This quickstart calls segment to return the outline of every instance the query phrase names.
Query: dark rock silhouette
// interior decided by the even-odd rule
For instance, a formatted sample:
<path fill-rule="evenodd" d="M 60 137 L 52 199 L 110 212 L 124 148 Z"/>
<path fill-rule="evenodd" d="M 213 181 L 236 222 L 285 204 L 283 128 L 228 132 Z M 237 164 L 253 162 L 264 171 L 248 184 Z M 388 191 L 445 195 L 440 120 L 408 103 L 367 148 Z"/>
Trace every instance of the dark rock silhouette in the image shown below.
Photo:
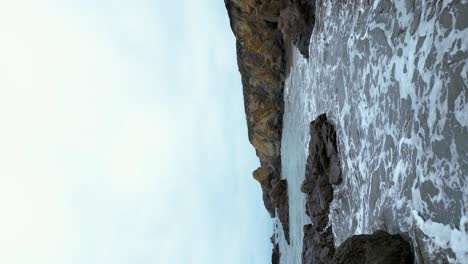
<path fill-rule="evenodd" d="M 300 190 L 306 194 L 306 214 L 311 218 L 312 224 L 304 226 L 303 250 L 302 257 L 303 263 L 329 263 L 334 254 L 334 242 L 332 230 L 328 217 L 330 204 L 333 198 L 333 191 L 332 184 L 339 184 L 341 181 L 341 170 L 337 153 L 336 133 L 333 125 L 328 122 L 325 113 L 310 123 L 310 131 L 309 154 L 307 160 L 305 177 Z"/>
<path fill-rule="evenodd" d="M 282 179 L 278 181 L 274 181 L 272 189 L 270 193 L 272 200 L 274 205 L 277 210 L 278 216 L 280 220 L 282 225 L 285 238 L 288 244 L 290 243 L 289 226 L 289 205 L 287 189 L 287 183 L 286 179 Z"/>
<path fill-rule="evenodd" d="M 279 264 L 280 262 L 280 257 L 279 244 L 277 243 L 273 243 L 272 256 L 271 263 L 274 264 Z"/>
<path fill-rule="evenodd" d="M 410 244 L 399 235 L 391 235 L 383 231 L 378 230 L 371 235 L 355 235 L 343 242 L 336 250 L 335 255 L 331 263 L 334 264 L 409 264 L 413 263 L 413 259 Z"/>
<path fill-rule="evenodd" d="M 383 231 L 378 231 L 371 235 L 357 235 L 348 239 L 335 250 L 332 226 L 329 222 L 329 212 L 330 204 L 333 198 L 333 185 L 340 184 L 342 179 L 341 168 L 338 157 L 337 148 L 336 133 L 332 124 L 328 122 L 326 115 L 322 114 L 310 123 L 310 131 L 309 154 L 307 159 L 305 179 L 300 189 L 306 194 L 306 213 L 310 216 L 312 223 L 304 226 L 304 231 L 302 260 L 304 264 L 315 263 L 350 264 L 406 264 L 413 263 L 413 259 L 410 244 L 399 235 L 391 235 Z"/>

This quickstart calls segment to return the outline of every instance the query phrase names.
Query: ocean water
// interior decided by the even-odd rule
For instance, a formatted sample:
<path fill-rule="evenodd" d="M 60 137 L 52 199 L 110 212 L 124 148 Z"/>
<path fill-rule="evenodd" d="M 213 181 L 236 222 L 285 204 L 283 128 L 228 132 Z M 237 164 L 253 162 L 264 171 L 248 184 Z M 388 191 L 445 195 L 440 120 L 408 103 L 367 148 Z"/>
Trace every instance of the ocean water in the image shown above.
<path fill-rule="evenodd" d="M 336 246 L 354 234 L 371 233 L 380 228 L 392 233 L 403 233 L 413 242 L 417 263 L 468 263 L 468 6 L 468 1 L 426 1 L 422 0 L 370 1 L 341 1 L 317 0 L 317 20 L 311 40 L 310 59 L 306 60 L 294 49 L 293 65 L 285 86 L 285 108 L 282 144 L 282 177 L 287 179 L 289 184 L 291 245 L 286 245 L 280 228 L 276 228 L 277 236 L 280 241 L 281 263 L 301 263 L 303 225 L 311 222 L 305 214 L 305 197 L 299 190 L 304 177 L 307 152 L 309 123 L 324 112 L 336 127 L 344 180 L 335 190 L 331 216 Z"/>

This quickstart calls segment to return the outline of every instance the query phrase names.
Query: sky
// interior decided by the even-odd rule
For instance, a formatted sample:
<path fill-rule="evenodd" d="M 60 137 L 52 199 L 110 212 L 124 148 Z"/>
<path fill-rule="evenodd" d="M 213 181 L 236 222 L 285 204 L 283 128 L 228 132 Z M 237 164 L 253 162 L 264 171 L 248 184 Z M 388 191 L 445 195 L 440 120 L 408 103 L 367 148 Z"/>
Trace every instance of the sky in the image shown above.
<path fill-rule="evenodd" d="M 272 223 L 262 203 L 260 186 L 252 179 L 251 172 L 259 165 L 254 150 L 248 141 L 240 78 L 236 64 L 235 41 L 222 0 L 167 1 L 155 0 L 0 0 L 0 263 L 17 264 L 89 264 L 204 263 L 270 263 Z"/>

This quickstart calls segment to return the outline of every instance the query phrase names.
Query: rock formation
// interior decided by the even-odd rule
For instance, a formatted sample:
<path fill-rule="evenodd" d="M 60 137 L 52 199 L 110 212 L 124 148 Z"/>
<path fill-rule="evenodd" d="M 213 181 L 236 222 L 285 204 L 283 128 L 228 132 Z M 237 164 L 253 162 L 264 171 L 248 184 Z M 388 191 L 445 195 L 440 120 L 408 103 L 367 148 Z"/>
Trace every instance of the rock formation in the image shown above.
<path fill-rule="evenodd" d="M 282 179 L 278 181 L 274 180 L 272 189 L 270 193 L 270 196 L 272 200 L 273 204 L 277 209 L 278 217 L 280 220 L 282 225 L 285 238 L 288 244 L 290 243 L 289 226 L 289 205 L 287 189 L 287 183 L 286 179 Z"/>
<path fill-rule="evenodd" d="M 329 209 L 333 196 L 333 191 L 332 184 L 339 184 L 341 181 L 341 169 L 337 153 L 336 133 L 333 125 L 328 122 L 325 113 L 310 123 L 310 131 L 309 154 L 307 160 L 305 177 L 300 190 L 306 194 L 306 214 L 311 218 L 312 224 L 304 226 L 303 251 L 302 258 L 304 263 L 329 263 L 334 254 L 334 242 L 333 238 L 332 227 L 329 223 Z"/>
<path fill-rule="evenodd" d="M 309 57 L 309 44 L 311 35 L 313 30 L 314 20 L 315 0 L 298 0 L 294 1 L 290 1 L 282 11 L 281 9 L 279 20 L 279 27 L 284 38 L 296 46 L 303 56 L 307 58 Z"/>
<path fill-rule="evenodd" d="M 410 244 L 399 235 L 391 235 L 383 231 L 378 230 L 371 235 L 356 235 L 343 242 L 336 250 L 335 255 L 330 263 L 335 264 L 409 264 L 413 263 L 413 259 Z"/>
<path fill-rule="evenodd" d="M 289 47 L 291 42 L 299 45 L 308 47 L 313 21 L 314 10 L 310 0 L 225 0 L 232 30 L 236 38 L 238 65 L 242 80 L 244 99 L 244 104 L 247 120 L 249 140 L 256 149 L 256 153 L 260 160 L 260 168 L 254 172 L 254 176 L 261 184 L 265 206 L 272 217 L 276 214 L 271 200 L 270 193 L 272 187 L 271 181 L 281 179 L 281 168 L 280 151 L 283 109 L 283 92 L 287 69 L 286 60 L 288 55 L 286 47 Z M 301 52 L 309 49 L 301 48 Z M 296 28 L 296 24 L 302 26 Z"/>
<path fill-rule="evenodd" d="M 310 131 L 309 154 L 307 160 L 305 177 L 301 189 L 306 195 L 306 213 L 311 218 L 312 224 L 304 226 L 302 261 L 303 264 L 316 263 L 349 264 L 407 264 L 412 263 L 413 259 L 409 243 L 399 235 L 391 235 L 383 231 L 378 231 L 371 235 L 357 235 L 348 239 L 335 250 L 332 227 L 329 221 L 329 212 L 330 204 L 333 198 L 333 185 L 340 184 L 342 179 L 341 170 L 337 150 L 336 132 L 332 124 L 328 122 L 326 115 L 322 114 L 310 123 Z"/>
<path fill-rule="evenodd" d="M 273 245 L 272 254 L 271 263 L 274 264 L 279 264 L 280 262 L 280 256 L 279 245 L 275 240 L 275 236 L 274 234 L 271 238 L 271 241 Z"/>

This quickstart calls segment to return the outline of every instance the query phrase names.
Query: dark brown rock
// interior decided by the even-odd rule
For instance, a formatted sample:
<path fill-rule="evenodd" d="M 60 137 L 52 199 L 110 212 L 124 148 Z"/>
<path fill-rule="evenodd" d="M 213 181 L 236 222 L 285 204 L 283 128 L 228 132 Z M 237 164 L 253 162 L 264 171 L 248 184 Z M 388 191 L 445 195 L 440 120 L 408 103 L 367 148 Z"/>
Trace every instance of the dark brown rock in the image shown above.
<path fill-rule="evenodd" d="M 315 9 L 315 0 L 293 0 L 281 11 L 278 25 L 284 37 L 296 46 L 304 57 L 309 58 L 309 50 L 310 38 L 313 30 Z"/>
<path fill-rule="evenodd" d="M 274 264 L 279 264 L 280 262 L 280 256 L 279 243 L 277 243 L 275 238 L 275 234 L 274 233 L 270 239 L 270 240 L 273 245 L 272 254 L 271 263 Z"/>
<path fill-rule="evenodd" d="M 241 73 L 249 139 L 256 150 L 256 153 L 260 160 L 260 169 L 268 172 L 268 177 L 255 177 L 260 183 L 262 187 L 265 206 L 272 217 L 276 216 L 270 199 L 271 181 L 281 179 L 281 165 L 280 156 L 283 109 L 283 99 L 284 81 L 286 77 L 286 60 L 288 56 L 286 47 L 292 42 L 302 46 L 308 45 L 313 22 L 312 16 L 314 9 L 309 0 L 224 0 L 230 20 L 231 27 L 236 39 L 238 66 Z M 300 48 L 301 52 L 308 49 Z M 281 19 L 281 28 L 278 26 Z M 297 28 L 294 24 L 301 25 Z M 302 39 L 306 40 L 307 44 Z"/>
<path fill-rule="evenodd" d="M 329 222 L 329 212 L 330 204 L 333 198 L 333 185 L 341 183 L 342 177 L 337 149 L 336 134 L 333 125 L 328 122 L 326 115 L 322 114 L 310 124 L 309 155 L 307 159 L 305 179 L 300 189 L 306 194 L 306 212 L 311 219 L 312 224 L 304 226 L 304 231 L 302 260 L 304 264 L 315 263 L 350 264 L 405 264 L 414 263 L 409 243 L 399 235 L 391 235 L 382 231 L 378 231 L 371 235 L 360 235 L 354 236 L 345 241 L 339 248 L 335 250 L 332 226 Z"/>
<path fill-rule="evenodd" d="M 277 28 L 277 21 L 282 5 L 282 1 L 224 0 L 230 19 L 231 27 L 236 39 L 238 65 L 242 79 L 244 99 L 244 105 L 246 114 L 249 139 L 255 149 L 261 165 L 257 171 L 261 172 L 260 176 L 253 175 L 261 184 L 264 195 L 264 203 L 271 216 L 276 214 L 270 198 L 271 180 L 280 180 L 280 148 L 283 106 L 283 92 L 285 73 L 285 54 L 283 40 L 281 34 Z"/>
<path fill-rule="evenodd" d="M 285 238 L 288 244 L 290 243 L 289 226 L 289 205 L 287 187 L 287 183 L 286 179 L 282 179 L 274 182 L 272 189 L 270 193 L 270 196 L 273 202 L 273 204 L 277 210 L 278 216 L 280 220 L 282 225 Z"/>
<path fill-rule="evenodd" d="M 332 184 L 337 184 L 341 182 L 341 169 L 337 152 L 336 133 L 332 124 L 328 122 L 325 113 L 310 123 L 310 131 L 309 154 L 307 160 L 305 177 L 300 190 L 306 194 L 306 213 L 311 218 L 312 224 L 304 226 L 303 250 L 302 259 L 303 263 L 330 263 L 335 251 L 332 229 L 328 217 L 330 204 L 333 198 L 333 191 Z"/>
<path fill-rule="evenodd" d="M 262 190 L 263 194 L 263 198 L 264 204 L 268 212 L 270 213 L 271 217 L 275 217 L 275 208 L 272 201 L 270 196 L 270 192 L 272 187 L 271 181 L 276 179 L 278 177 L 273 174 L 271 169 L 263 167 L 260 167 L 254 171 L 253 174 L 254 179 L 258 181 L 260 183 Z"/>
<path fill-rule="evenodd" d="M 391 235 L 383 231 L 377 231 L 371 235 L 356 235 L 343 242 L 337 249 L 334 257 L 331 263 L 334 264 L 409 264 L 413 263 L 413 259 L 410 244 L 399 235 Z"/>
<path fill-rule="evenodd" d="M 277 243 L 275 243 L 272 252 L 272 256 L 271 263 L 274 264 L 279 264 L 280 262 L 280 257 L 279 244 Z"/>

